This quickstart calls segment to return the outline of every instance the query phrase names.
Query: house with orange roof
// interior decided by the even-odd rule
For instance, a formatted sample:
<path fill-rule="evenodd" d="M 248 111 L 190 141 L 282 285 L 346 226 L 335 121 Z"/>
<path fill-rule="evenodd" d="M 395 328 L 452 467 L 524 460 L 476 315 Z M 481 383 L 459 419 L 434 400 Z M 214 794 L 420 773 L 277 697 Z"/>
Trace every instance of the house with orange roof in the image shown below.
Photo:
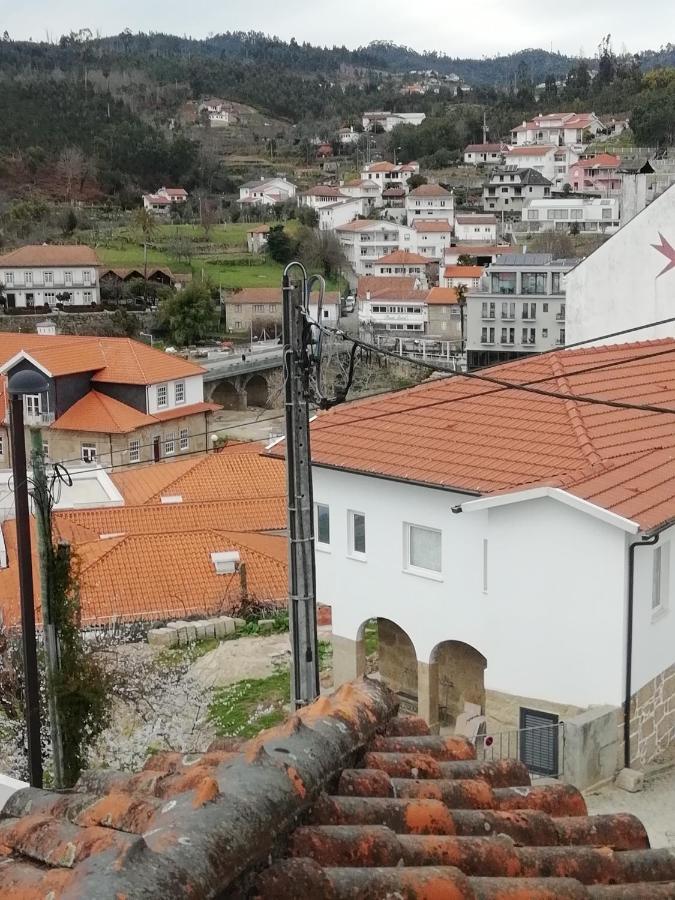
<path fill-rule="evenodd" d="M 359 219 L 340 226 L 336 229 L 335 233 L 345 254 L 346 259 L 356 276 L 371 275 L 375 272 L 373 266 L 376 261 L 391 252 L 400 250 L 417 251 L 417 232 L 412 228 L 389 220 Z"/>
<path fill-rule="evenodd" d="M 556 146 L 570 146 L 580 151 L 587 142 L 604 129 L 603 123 L 595 113 L 577 113 L 563 112 L 537 115 L 530 121 L 524 121 L 512 129 L 511 136 L 511 143 L 519 146 L 531 144 L 552 144 Z"/>
<path fill-rule="evenodd" d="M 417 162 L 398 164 L 386 160 L 365 165 L 361 173 L 361 179 L 365 181 L 371 181 L 383 191 L 389 188 L 401 188 L 408 193 L 408 179 L 415 174 L 419 174 L 420 168 Z"/>
<path fill-rule="evenodd" d="M 562 188 L 569 180 L 569 168 L 579 160 L 579 153 L 569 146 L 560 146 L 552 144 L 526 144 L 512 147 L 504 153 L 504 166 L 509 167 L 515 167 L 523 169 L 533 169 L 554 184 L 556 188 Z"/>
<path fill-rule="evenodd" d="M 365 265 L 366 273 L 378 276 L 412 276 L 418 279 L 422 289 L 437 280 L 438 270 L 438 262 L 420 254 L 406 250 L 396 250 Z"/>
<path fill-rule="evenodd" d="M 27 427 L 42 427 L 46 452 L 50 460 L 75 467 L 79 463 L 119 466 L 173 456 L 206 449 L 210 415 L 220 406 L 204 401 L 203 380 L 204 369 L 192 362 L 158 351 L 132 339 L 52 334 L 1 333 L 0 338 L 0 374 L 4 383 L 16 372 L 27 369 L 39 372 L 47 381 L 47 391 L 24 398 L 24 420 Z M 11 464 L 8 436 L 9 416 L 5 398 L 0 423 L 0 461 L 7 469 Z"/>
<path fill-rule="evenodd" d="M 272 337 L 276 334 L 281 335 L 282 319 L 282 292 L 280 288 L 245 288 L 231 292 L 224 297 L 222 304 L 227 331 L 248 332 L 252 330 L 257 333 L 264 329 L 269 332 Z M 336 325 L 340 314 L 340 294 L 336 291 L 328 291 L 324 293 L 321 315 L 324 324 Z M 311 305 L 312 315 L 318 316 L 318 304 L 315 296 Z"/>
<path fill-rule="evenodd" d="M 454 288 L 461 286 L 474 289 L 478 288 L 481 278 L 485 271 L 484 266 L 474 265 L 461 265 L 456 264 L 445 266 L 441 280 L 443 287 Z"/>
<path fill-rule="evenodd" d="M 2 305 L 9 310 L 23 308 L 52 308 L 59 304 L 89 307 L 100 304 L 99 270 L 101 262 L 95 251 L 84 245 L 53 245 L 44 244 L 24 246 L 0 255 L 0 282 L 4 287 Z"/>
<path fill-rule="evenodd" d="M 439 377 L 408 389 L 354 401 L 320 414 L 311 425 L 314 498 L 318 523 L 317 590 L 332 609 L 335 684 L 365 671 L 364 630 L 378 620 L 380 676 L 432 725 L 459 726 L 458 717 L 487 715 L 492 742 L 499 746 L 499 732 L 518 731 L 523 741 L 535 726 L 549 754 L 557 746 L 543 728 L 555 729 L 556 741 L 589 724 L 602 735 L 602 751 L 592 759 L 610 778 L 619 767 L 645 765 L 675 741 L 675 437 L 670 410 L 675 402 L 675 339 L 555 351 L 507 363 L 483 373 Z"/>
<path fill-rule="evenodd" d="M 622 183 L 622 175 L 618 172 L 621 162 L 620 157 L 606 153 L 602 153 L 595 156 L 579 160 L 571 166 L 569 174 L 569 182 L 575 191 L 597 191 L 604 195 L 620 191 Z"/>
<path fill-rule="evenodd" d="M 454 195 L 439 184 L 429 184 L 420 185 L 420 186 L 409 192 L 406 198 L 406 209 L 407 225 L 412 226 L 415 221 L 430 220 L 446 220 L 451 227 L 454 223 Z"/>

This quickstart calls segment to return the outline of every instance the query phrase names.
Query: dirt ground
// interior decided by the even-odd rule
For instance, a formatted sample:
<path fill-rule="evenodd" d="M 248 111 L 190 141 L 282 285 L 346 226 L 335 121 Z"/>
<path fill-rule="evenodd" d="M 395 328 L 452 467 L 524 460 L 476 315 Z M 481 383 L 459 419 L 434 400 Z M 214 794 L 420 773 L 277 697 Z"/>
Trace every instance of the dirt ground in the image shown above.
<path fill-rule="evenodd" d="M 210 419 L 209 429 L 211 433 L 224 434 L 233 439 L 240 440 L 255 440 L 266 441 L 272 436 L 276 436 L 284 432 L 284 415 L 277 410 L 250 408 L 246 410 L 222 410 L 214 414 Z"/>
<path fill-rule="evenodd" d="M 222 642 L 218 647 L 197 660 L 190 669 L 190 676 L 205 688 L 220 687 L 250 678 L 259 679 L 272 674 L 278 664 L 287 664 L 290 660 L 290 648 L 289 635 L 285 633 L 264 637 L 248 637 L 233 641 Z"/>

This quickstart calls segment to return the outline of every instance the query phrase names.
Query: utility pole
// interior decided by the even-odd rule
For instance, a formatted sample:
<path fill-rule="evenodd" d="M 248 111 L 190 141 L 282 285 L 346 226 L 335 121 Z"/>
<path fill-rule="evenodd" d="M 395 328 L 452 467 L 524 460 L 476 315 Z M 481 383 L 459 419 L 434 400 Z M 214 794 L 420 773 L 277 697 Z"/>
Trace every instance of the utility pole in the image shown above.
<path fill-rule="evenodd" d="M 60 667 L 58 639 L 55 620 L 54 602 L 53 553 L 50 499 L 45 467 L 42 434 L 39 428 L 31 428 L 31 452 L 35 509 L 41 592 L 41 602 L 47 684 L 48 705 L 52 751 L 54 786 L 57 790 L 64 788 L 63 754 L 63 741 L 58 704 L 55 691 L 55 679 Z"/>
<path fill-rule="evenodd" d="M 487 138 L 488 128 L 486 122 L 486 113 L 484 110 L 483 117 L 483 123 L 482 127 L 483 139 L 483 144 L 487 144 Z"/>
<path fill-rule="evenodd" d="M 286 267 L 283 277 L 283 352 L 285 379 L 286 462 L 288 497 L 289 557 L 289 617 L 292 654 L 291 677 L 291 696 L 294 709 L 311 703 L 320 693 L 316 610 L 316 587 L 314 547 L 313 503 L 309 424 L 309 362 L 308 347 L 311 340 L 311 328 L 305 317 L 305 310 L 308 303 L 309 287 L 306 270 L 300 263 L 291 263 Z M 289 272 L 296 267 L 303 274 L 299 285 L 293 285 Z"/>
<path fill-rule="evenodd" d="M 43 784 L 43 772 L 40 733 L 39 675 L 37 655 L 29 507 L 28 499 L 23 406 L 25 394 L 41 394 L 47 389 L 46 379 L 35 371 L 26 370 L 11 377 L 8 382 L 8 392 L 10 396 L 10 422 L 15 505 L 21 612 L 25 707 L 29 778 L 31 786 L 41 788 Z"/>

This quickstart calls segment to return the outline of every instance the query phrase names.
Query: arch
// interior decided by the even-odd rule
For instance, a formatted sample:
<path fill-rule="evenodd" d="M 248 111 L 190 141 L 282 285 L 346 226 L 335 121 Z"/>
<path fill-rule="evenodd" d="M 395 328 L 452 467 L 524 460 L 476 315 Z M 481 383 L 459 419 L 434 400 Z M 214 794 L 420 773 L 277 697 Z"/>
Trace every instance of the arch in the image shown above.
<path fill-rule="evenodd" d="M 269 391 L 266 379 L 261 374 L 254 374 L 246 383 L 246 392 L 247 406 L 252 407 L 266 407 L 269 397 Z"/>
<path fill-rule="evenodd" d="M 415 710 L 417 706 L 418 688 L 418 662 L 414 645 L 410 637 L 398 624 L 387 618 L 377 618 L 377 660 L 380 677 Z M 367 631 L 366 629 L 366 651 L 368 650 Z"/>
<path fill-rule="evenodd" d="M 219 404 L 226 409 L 239 409 L 241 405 L 239 394 L 235 386 L 231 381 L 223 380 L 215 386 L 212 392 L 212 401 Z"/>
<path fill-rule="evenodd" d="M 465 703 L 480 707 L 480 714 L 484 715 L 486 699 L 484 679 L 484 672 L 488 661 L 475 647 L 461 641 L 445 640 L 437 644 L 432 651 L 430 658 L 430 665 L 437 683 L 437 690 L 439 713 L 439 719 L 442 725 L 454 726 L 459 715 L 465 711 Z"/>

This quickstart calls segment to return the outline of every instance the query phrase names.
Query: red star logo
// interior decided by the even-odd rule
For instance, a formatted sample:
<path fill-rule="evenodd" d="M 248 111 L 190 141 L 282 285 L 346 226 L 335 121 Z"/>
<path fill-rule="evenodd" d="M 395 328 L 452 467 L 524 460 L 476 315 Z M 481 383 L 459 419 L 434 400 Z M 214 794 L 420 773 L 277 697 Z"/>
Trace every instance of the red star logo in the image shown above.
<path fill-rule="evenodd" d="M 657 277 L 659 277 L 675 267 L 675 249 L 665 238 L 659 231 L 659 235 L 661 243 L 650 245 L 655 249 L 665 256 L 669 262 L 662 270 Z"/>

